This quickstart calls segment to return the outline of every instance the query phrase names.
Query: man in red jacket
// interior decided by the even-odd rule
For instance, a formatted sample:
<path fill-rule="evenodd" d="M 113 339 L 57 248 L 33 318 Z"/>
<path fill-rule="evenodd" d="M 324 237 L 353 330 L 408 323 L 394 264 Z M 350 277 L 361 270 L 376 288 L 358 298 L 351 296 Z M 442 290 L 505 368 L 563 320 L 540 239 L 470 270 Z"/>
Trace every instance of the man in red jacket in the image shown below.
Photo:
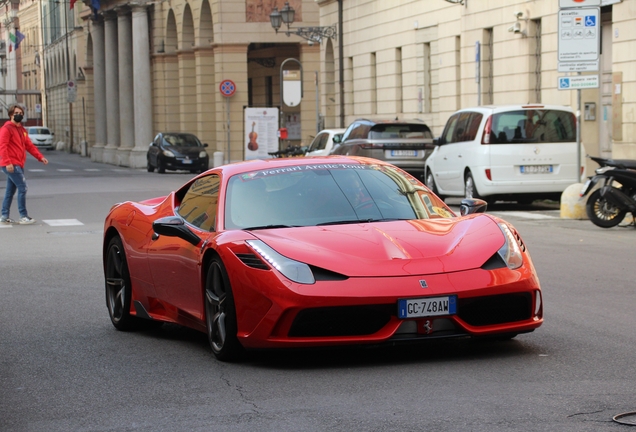
<path fill-rule="evenodd" d="M 12 104 L 8 110 L 10 119 L 0 129 L 0 166 L 3 172 L 8 176 L 5 196 L 3 201 L 0 222 L 4 224 L 15 223 L 9 217 L 11 204 L 17 189 L 18 195 L 17 199 L 20 216 L 18 223 L 23 224 L 32 224 L 36 221 L 29 216 L 26 207 L 26 197 L 27 187 L 24 175 L 24 167 L 27 151 L 39 161 L 46 165 L 48 161 L 39 151 L 31 141 L 26 130 L 21 124 L 24 114 L 23 108 L 17 104 Z"/>

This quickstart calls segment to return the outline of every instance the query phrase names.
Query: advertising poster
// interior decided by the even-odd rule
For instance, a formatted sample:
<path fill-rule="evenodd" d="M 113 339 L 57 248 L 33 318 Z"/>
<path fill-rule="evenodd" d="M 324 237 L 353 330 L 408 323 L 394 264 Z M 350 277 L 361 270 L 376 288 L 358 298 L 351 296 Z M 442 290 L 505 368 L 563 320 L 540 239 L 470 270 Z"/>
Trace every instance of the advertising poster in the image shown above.
<path fill-rule="evenodd" d="M 244 108 L 244 128 L 245 134 L 244 139 L 245 145 L 244 150 L 245 160 L 262 159 L 267 159 L 273 157 L 268 154 L 279 150 L 278 138 L 279 112 L 278 108 L 268 108 Z"/>

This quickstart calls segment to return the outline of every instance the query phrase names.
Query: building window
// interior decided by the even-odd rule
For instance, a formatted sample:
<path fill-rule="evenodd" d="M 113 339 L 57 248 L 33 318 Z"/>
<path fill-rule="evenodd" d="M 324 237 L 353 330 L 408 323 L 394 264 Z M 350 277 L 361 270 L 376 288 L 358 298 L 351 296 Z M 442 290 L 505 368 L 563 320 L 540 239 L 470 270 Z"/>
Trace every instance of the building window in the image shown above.
<path fill-rule="evenodd" d="M 532 53 L 531 60 L 534 63 L 531 68 L 533 84 L 532 86 L 534 93 L 534 103 L 541 103 L 541 87 L 542 83 L 541 76 L 541 71 L 542 67 L 541 58 L 542 45 L 541 34 L 542 30 L 541 25 L 541 19 L 531 20 L 532 30 L 531 35 L 534 35 L 532 42 L 534 45 L 534 49 Z"/>
<path fill-rule="evenodd" d="M 370 96 L 371 114 L 377 114 L 378 111 L 377 106 L 377 69 L 376 52 L 370 54 Z"/>
<path fill-rule="evenodd" d="M 396 109 L 398 113 L 404 113 L 403 98 L 403 81 L 402 54 L 402 48 L 396 48 L 395 59 L 396 69 L 395 73 L 396 75 Z"/>
<path fill-rule="evenodd" d="M 266 107 L 273 107 L 273 93 L 272 76 L 266 76 L 265 79 L 265 91 L 266 103 Z"/>
<path fill-rule="evenodd" d="M 483 37 L 482 62 L 482 83 L 483 81 L 482 91 L 483 97 L 481 102 L 485 105 L 494 104 L 493 89 L 493 83 L 494 85 L 493 77 L 494 73 L 493 68 L 493 28 L 484 29 Z"/>

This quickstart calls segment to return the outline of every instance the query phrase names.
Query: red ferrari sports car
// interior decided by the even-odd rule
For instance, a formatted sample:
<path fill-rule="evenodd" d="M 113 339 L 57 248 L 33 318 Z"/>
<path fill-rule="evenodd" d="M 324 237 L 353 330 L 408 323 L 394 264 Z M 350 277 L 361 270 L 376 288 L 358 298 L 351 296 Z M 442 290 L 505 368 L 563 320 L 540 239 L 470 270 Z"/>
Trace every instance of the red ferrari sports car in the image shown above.
<path fill-rule="evenodd" d="M 488 336 L 507 338 L 536 329 L 544 322 L 540 284 L 526 247 L 514 226 L 485 212 L 485 201 L 464 199 L 458 216 L 424 185 L 397 167 L 374 159 L 333 156 L 329 157 L 272 159 L 235 163 L 208 170 L 169 195 L 140 202 L 125 202 L 113 206 L 105 221 L 103 256 L 107 308 L 115 328 L 129 331 L 150 322 L 179 324 L 207 333 L 214 355 L 223 362 L 237 359 L 248 349 L 328 346 L 426 340 L 439 337 Z"/>

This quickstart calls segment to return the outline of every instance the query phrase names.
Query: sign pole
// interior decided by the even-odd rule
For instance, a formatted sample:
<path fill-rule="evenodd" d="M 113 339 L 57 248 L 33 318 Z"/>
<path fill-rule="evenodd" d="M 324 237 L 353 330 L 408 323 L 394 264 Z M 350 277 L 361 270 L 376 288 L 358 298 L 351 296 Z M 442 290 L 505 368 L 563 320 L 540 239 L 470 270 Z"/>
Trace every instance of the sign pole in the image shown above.
<path fill-rule="evenodd" d="M 232 80 L 226 79 L 221 82 L 219 88 L 221 95 L 226 98 L 227 129 L 227 152 L 226 163 L 230 163 L 230 99 L 234 94 L 236 90 L 236 84 Z"/>
<path fill-rule="evenodd" d="M 576 167 L 576 183 L 579 183 L 581 180 L 581 126 L 581 91 L 580 87 L 577 91 L 577 110 L 576 115 L 577 127 L 576 129 L 577 159 L 575 167 Z M 578 71 L 577 75 L 582 75 Z"/>
<path fill-rule="evenodd" d="M 230 164 L 230 99 L 228 96 L 226 99 L 226 103 L 227 125 L 227 152 L 226 163 Z"/>

